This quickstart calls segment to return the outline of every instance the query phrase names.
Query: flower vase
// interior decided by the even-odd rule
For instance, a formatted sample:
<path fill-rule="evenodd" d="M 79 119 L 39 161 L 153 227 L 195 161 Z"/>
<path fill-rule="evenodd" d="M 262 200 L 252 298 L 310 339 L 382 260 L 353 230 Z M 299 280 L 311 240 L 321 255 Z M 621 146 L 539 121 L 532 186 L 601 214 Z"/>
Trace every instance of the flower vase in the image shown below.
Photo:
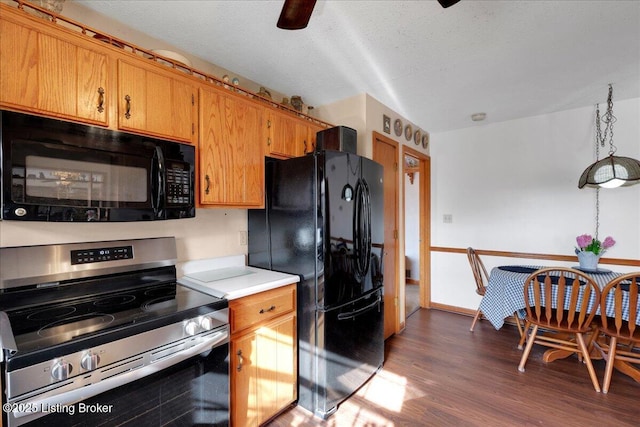
<path fill-rule="evenodd" d="M 598 268 L 598 263 L 601 255 L 597 255 L 592 252 L 586 251 L 582 251 L 577 254 L 579 262 L 579 265 L 582 270 L 592 271 L 596 271 Z"/>

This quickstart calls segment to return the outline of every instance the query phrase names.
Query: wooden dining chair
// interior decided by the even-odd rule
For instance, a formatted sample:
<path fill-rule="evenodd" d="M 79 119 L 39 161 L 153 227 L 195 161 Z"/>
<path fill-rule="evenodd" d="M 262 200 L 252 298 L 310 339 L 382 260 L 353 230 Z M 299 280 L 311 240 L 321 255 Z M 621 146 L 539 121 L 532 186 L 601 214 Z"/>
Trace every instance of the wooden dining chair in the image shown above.
<path fill-rule="evenodd" d="M 486 286 L 488 282 L 488 277 L 487 271 L 480 257 L 472 247 L 467 247 L 467 255 L 476 284 L 476 293 L 481 296 L 484 296 L 486 291 Z M 478 307 L 469 330 L 473 332 L 475 325 L 482 315 L 480 307 Z M 524 333 L 523 327 L 516 313 L 514 316 L 520 336 Z"/>
<path fill-rule="evenodd" d="M 482 261 L 473 248 L 469 247 L 467 249 L 467 255 L 476 284 L 476 293 L 481 296 L 484 296 L 486 291 L 486 284 L 488 281 L 488 275 L 485 267 Z M 476 323 L 482 314 L 479 306 L 472 321 L 470 329 L 472 333 Z"/>
<path fill-rule="evenodd" d="M 599 330 L 608 338 L 608 343 L 595 342 L 607 361 L 602 389 L 603 393 L 607 393 L 610 385 L 614 364 L 617 361 L 640 364 L 640 350 L 634 351 L 634 347 L 640 345 L 640 328 L 637 324 L 640 314 L 638 308 L 640 285 L 640 271 L 620 276 L 610 281 L 602 290 L 600 307 L 601 311 Z M 622 317 L 624 313 L 628 313 L 627 320 Z"/>
<path fill-rule="evenodd" d="M 526 363 L 534 343 L 537 344 L 578 354 L 586 365 L 595 390 L 599 392 L 600 388 L 589 354 L 590 348 L 597 330 L 596 324 L 593 320 L 600 302 L 600 291 L 595 281 L 587 275 L 577 270 L 561 267 L 539 269 L 526 279 L 524 286 L 524 297 L 526 314 L 525 333 L 532 328 L 518 367 L 519 372 L 524 372 Z M 588 343 L 584 340 L 588 336 Z"/>

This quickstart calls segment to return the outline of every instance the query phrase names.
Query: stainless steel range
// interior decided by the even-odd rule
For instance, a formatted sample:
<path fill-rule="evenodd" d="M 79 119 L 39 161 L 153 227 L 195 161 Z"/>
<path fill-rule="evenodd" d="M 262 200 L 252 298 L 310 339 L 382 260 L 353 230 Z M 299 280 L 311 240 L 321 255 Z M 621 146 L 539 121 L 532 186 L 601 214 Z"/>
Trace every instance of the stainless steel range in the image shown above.
<path fill-rule="evenodd" d="M 0 248 L 0 334 L 3 393 L 3 420 L 9 427 L 44 421 L 53 425 L 163 425 L 168 424 L 229 425 L 228 345 L 229 335 L 227 301 L 176 284 L 176 246 L 174 237 L 36 246 Z"/>

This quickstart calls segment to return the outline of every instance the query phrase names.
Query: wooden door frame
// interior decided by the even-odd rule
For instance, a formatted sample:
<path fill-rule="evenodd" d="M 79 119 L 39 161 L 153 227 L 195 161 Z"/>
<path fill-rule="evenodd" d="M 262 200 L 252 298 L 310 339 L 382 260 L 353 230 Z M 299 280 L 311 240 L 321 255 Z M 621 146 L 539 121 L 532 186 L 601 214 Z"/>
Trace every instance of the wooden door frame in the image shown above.
<path fill-rule="evenodd" d="M 430 157 L 426 154 L 405 145 L 403 145 L 402 154 L 403 166 L 404 164 L 404 158 L 406 154 L 418 159 L 419 163 L 419 175 L 420 197 L 419 216 L 420 228 L 419 232 L 420 282 L 419 288 L 420 300 L 420 307 L 427 308 L 431 307 L 430 277 L 431 277 L 430 236 L 430 166 Z M 402 192 L 404 201 L 405 189 L 404 168 L 403 167 Z M 402 208 L 402 223 L 405 228 L 406 234 L 405 210 Z"/>
<path fill-rule="evenodd" d="M 404 325 L 404 318 L 401 322 L 400 318 L 399 301 L 399 267 L 398 269 L 399 252 L 398 237 L 396 237 L 396 244 L 393 253 L 395 269 L 394 273 L 394 280 L 395 288 L 393 293 L 395 306 L 395 312 L 394 333 L 399 332 Z M 396 168 L 396 181 L 399 185 L 399 180 L 400 168 L 398 167 L 399 161 L 398 157 L 399 155 L 398 142 L 375 131 L 372 131 L 372 156 L 374 161 L 375 161 L 378 149 L 376 141 L 379 140 L 394 147 L 398 155 L 395 160 Z M 396 189 L 395 200 L 394 200 L 396 216 L 395 227 L 396 236 L 398 235 L 399 213 L 399 191 L 402 189 L 397 184 Z"/>

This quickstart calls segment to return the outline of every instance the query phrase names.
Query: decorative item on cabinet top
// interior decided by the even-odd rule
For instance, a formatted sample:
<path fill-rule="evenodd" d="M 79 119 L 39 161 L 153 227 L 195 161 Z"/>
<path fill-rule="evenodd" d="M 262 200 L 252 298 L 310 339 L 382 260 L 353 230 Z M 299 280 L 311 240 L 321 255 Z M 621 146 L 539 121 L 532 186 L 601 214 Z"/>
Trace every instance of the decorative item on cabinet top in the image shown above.
<path fill-rule="evenodd" d="M 420 145 L 421 141 L 422 132 L 418 129 L 416 129 L 413 136 L 414 141 L 415 145 Z"/>
<path fill-rule="evenodd" d="M 25 2 L 35 5 L 48 11 L 52 12 L 56 14 L 60 14 L 63 8 L 65 0 L 28 0 Z M 36 8 L 31 8 L 30 11 L 37 16 L 50 20 L 54 20 L 55 18 L 49 14 L 38 11 Z M 19 2 L 21 7 L 22 3 L 23 2 Z"/>

